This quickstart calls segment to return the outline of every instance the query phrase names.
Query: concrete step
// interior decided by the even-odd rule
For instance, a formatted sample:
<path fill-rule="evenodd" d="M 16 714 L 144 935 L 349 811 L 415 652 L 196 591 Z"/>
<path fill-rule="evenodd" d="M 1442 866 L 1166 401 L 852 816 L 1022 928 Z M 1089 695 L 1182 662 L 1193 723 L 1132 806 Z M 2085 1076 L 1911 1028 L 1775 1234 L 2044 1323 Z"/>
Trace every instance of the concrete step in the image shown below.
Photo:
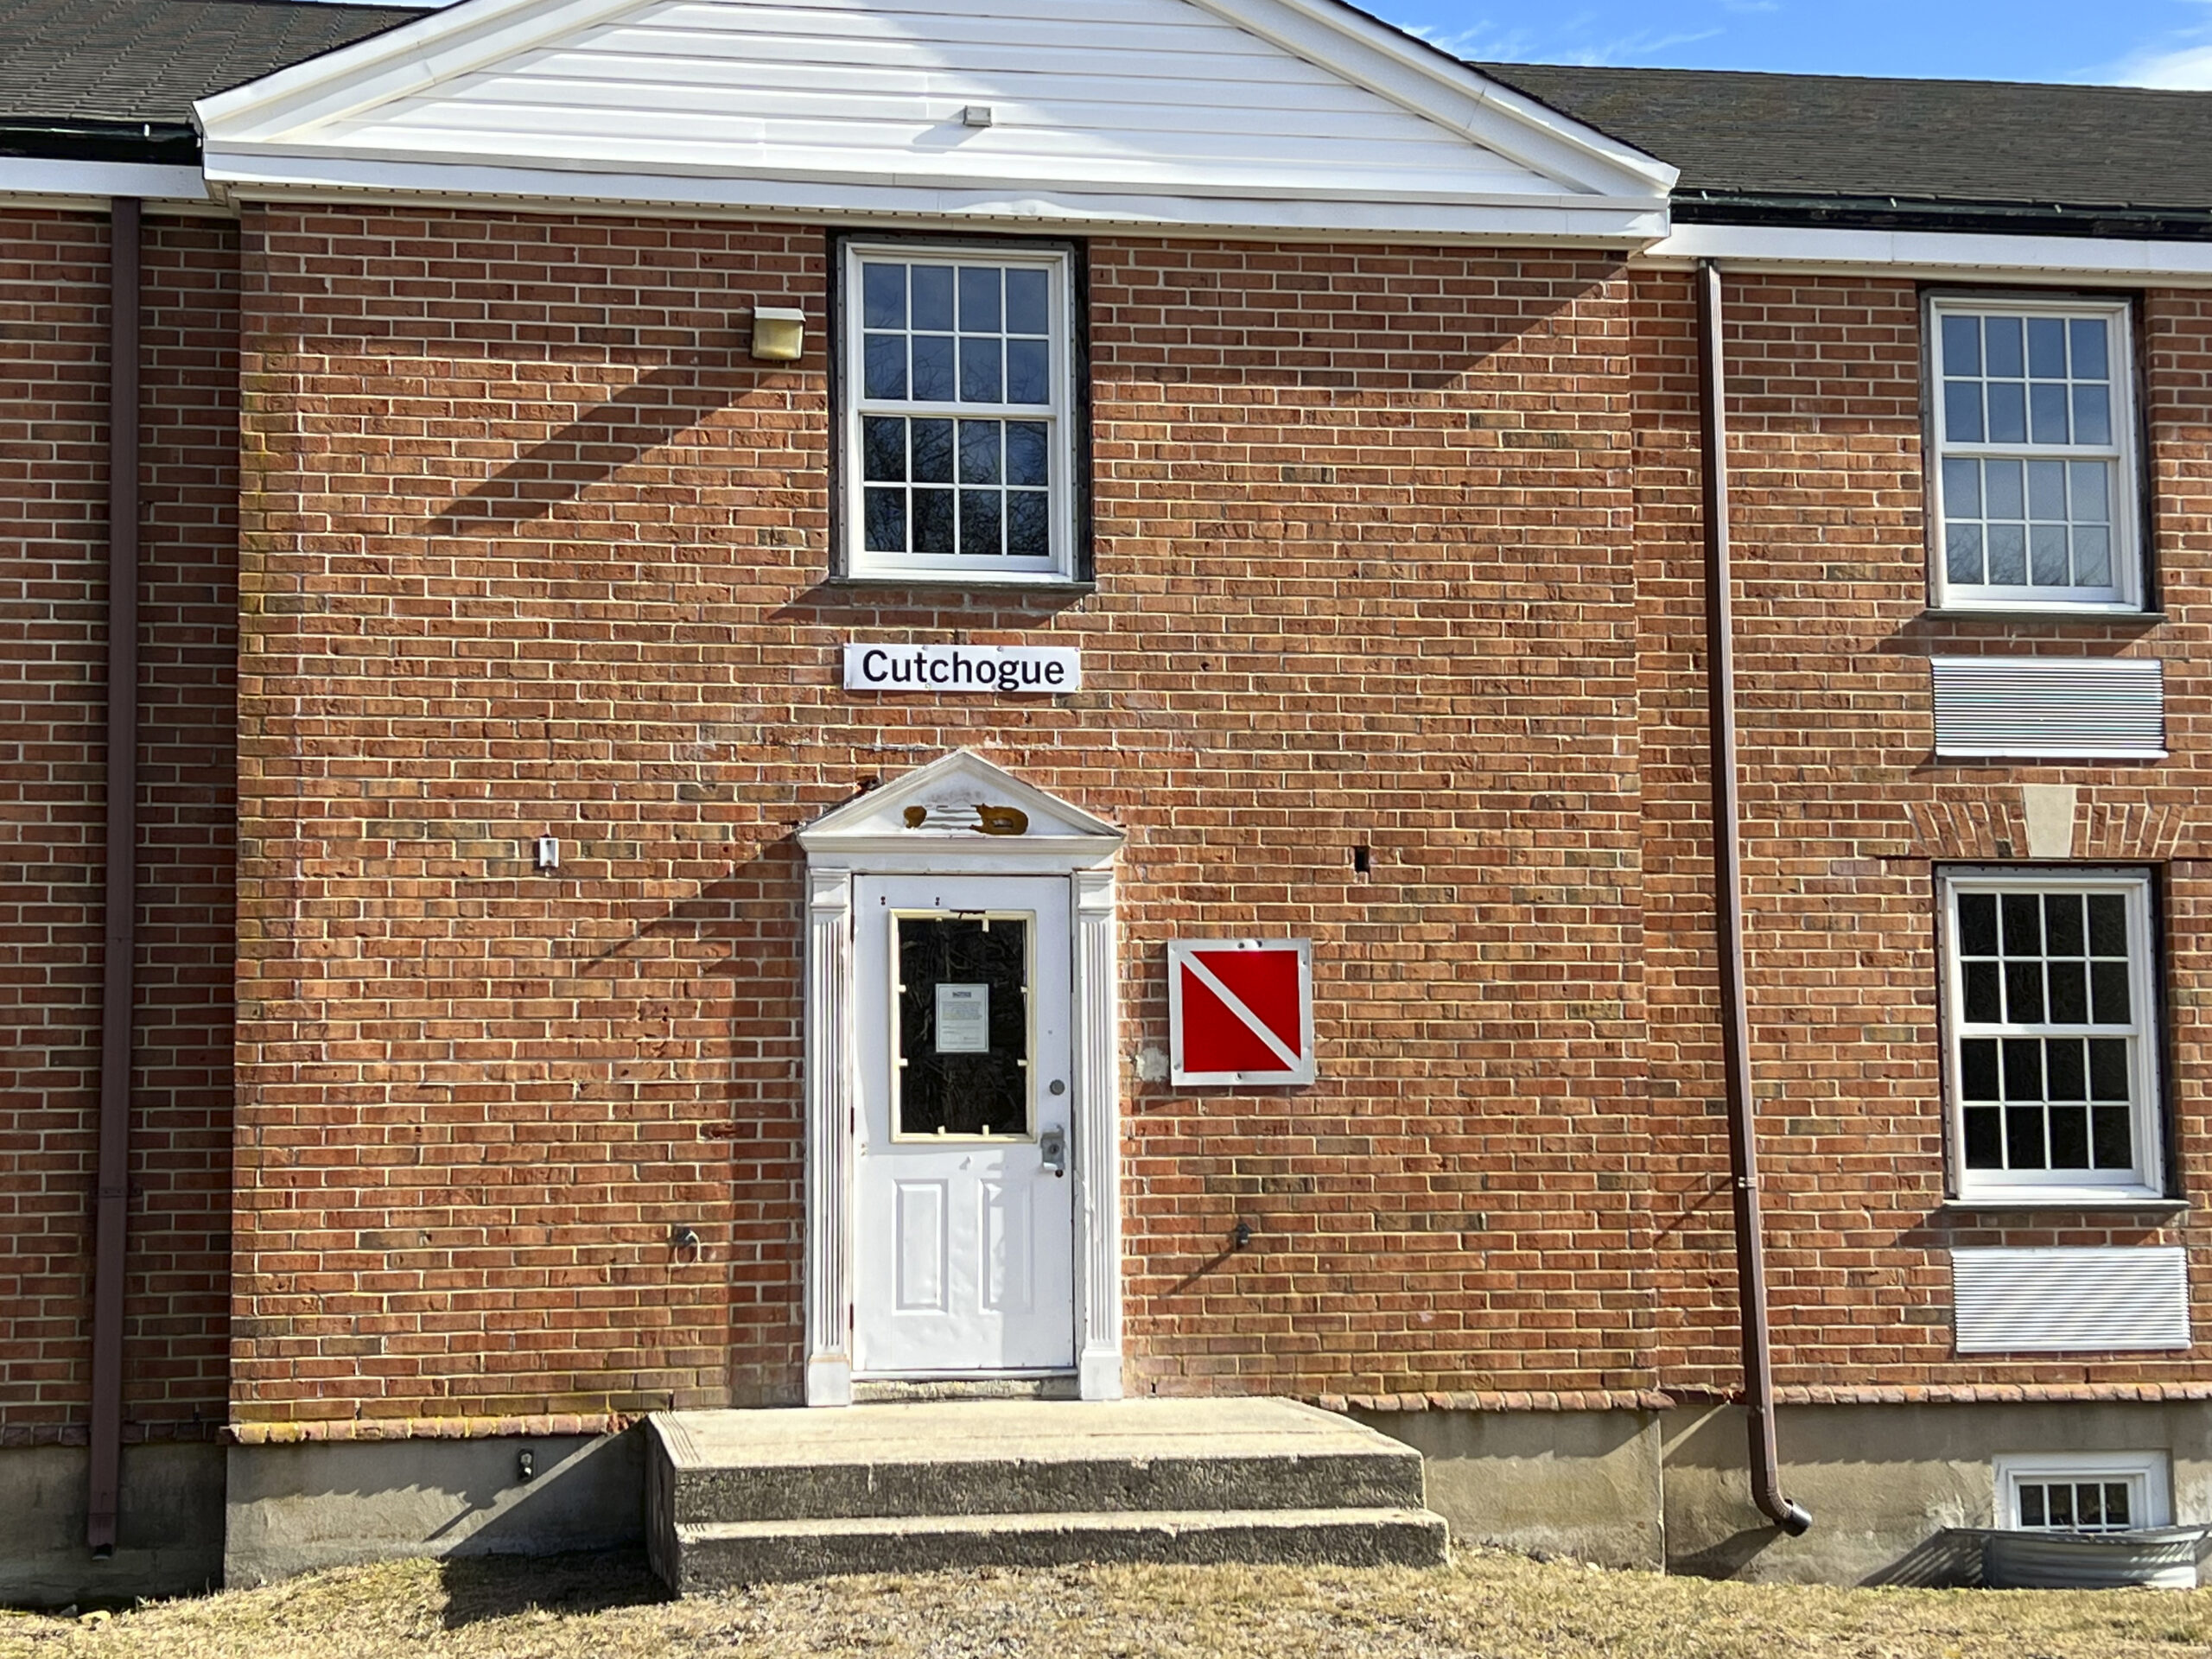
<path fill-rule="evenodd" d="M 1281 1399 L 1072 1403 L 994 1401 L 903 1402 L 830 1410 L 696 1412 L 654 1414 L 649 1449 L 673 1524 L 1002 1514 L 1422 1508 L 1423 1468 L 1419 1452 L 1349 1420 Z"/>
<path fill-rule="evenodd" d="M 995 1399 L 912 1402 L 843 1408 L 669 1413 L 648 1420 L 647 1533 L 655 1572 L 678 1592 L 749 1582 L 867 1571 L 913 1571 L 972 1565 L 1032 1566 L 1093 1560 L 1434 1564 L 1446 1559 L 1446 1523 L 1425 1510 L 1420 1453 L 1357 1423 L 1290 1401 L 1260 1399 L 1091 1402 Z"/>
<path fill-rule="evenodd" d="M 867 1572 L 919 1572 L 972 1566 L 1047 1567 L 1081 1562 L 1255 1563 L 1433 1566 L 1447 1560 L 1446 1525 L 1441 1517 L 1418 1509 L 1330 1509 L 1314 1510 L 1132 1511 L 702 1522 L 677 1527 L 671 1589 L 683 1595 L 755 1583 Z"/>

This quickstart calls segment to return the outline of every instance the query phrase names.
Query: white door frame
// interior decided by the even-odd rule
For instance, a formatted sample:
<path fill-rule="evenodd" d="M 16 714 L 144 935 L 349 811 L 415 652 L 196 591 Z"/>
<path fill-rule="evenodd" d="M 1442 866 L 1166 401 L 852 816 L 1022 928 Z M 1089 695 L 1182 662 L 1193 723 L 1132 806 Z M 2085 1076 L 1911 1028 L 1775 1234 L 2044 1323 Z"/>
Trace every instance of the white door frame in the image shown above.
<path fill-rule="evenodd" d="M 1070 882 L 1072 1242 L 1077 1384 L 1082 1399 L 1117 1400 L 1122 1393 L 1117 971 L 1114 861 L 1124 837 L 1113 825 L 1030 785 L 979 756 L 962 749 L 832 810 L 798 834 L 807 860 L 804 1071 L 805 1122 L 805 1400 L 809 1406 L 849 1405 L 853 1398 L 854 1230 L 858 1060 L 854 950 L 854 880 L 856 875 L 993 874 L 1062 877 Z"/>

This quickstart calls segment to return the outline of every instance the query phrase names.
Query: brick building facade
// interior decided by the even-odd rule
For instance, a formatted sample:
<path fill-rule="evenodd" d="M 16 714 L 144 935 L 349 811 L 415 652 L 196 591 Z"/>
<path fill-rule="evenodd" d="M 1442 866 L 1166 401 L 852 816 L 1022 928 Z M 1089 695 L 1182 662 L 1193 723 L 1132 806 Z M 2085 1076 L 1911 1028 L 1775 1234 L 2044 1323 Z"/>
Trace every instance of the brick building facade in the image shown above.
<path fill-rule="evenodd" d="M 2053 210 L 1992 231 L 1956 179 L 1916 189 L 1904 154 L 1842 156 L 1826 194 L 1926 198 L 1816 214 L 1707 137 L 1681 103 L 1749 79 L 1502 68 L 1485 77 L 1344 12 L 1315 41 L 1243 0 L 1201 16 L 1301 98 L 1344 106 L 1344 136 L 1282 139 L 1183 170 L 1107 143 L 968 165 L 975 189 L 596 128 L 527 68 L 639 50 L 665 5 L 545 35 L 517 0 L 299 21 L 317 7 L 198 0 L 218 62 L 199 74 L 195 132 L 71 132 L 0 162 L 10 758 L 0 1090 L 0 1488 L 29 1495 L 41 1537 L 10 1594 L 83 1581 L 105 928 L 111 198 L 148 200 L 139 235 L 138 816 L 118 1574 L 186 1585 L 305 1559 L 266 1543 L 266 1511 L 307 1492 L 461 1488 L 523 1442 L 555 1448 L 575 1493 L 555 1542 L 627 1535 L 626 1430 L 667 1408 L 817 1405 L 947 1370 L 1089 1394 L 1281 1394 L 1350 1410 L 1428 1454 L 1432 1501 L 1465 1533 L 1605 1558 L 1797 1577 L 1915 1571 L 1943 1526 L 2018 1523 L 2003 1459 L 2065 1452 L 2140 1481 L 2138 1520 L 2212 1520 L 2212 1365 L 2196 1222 L 2207 875 L 2194 850 L 2211 764 L 2201 668 L 2212 550 L 2212 182 L 2161 154 L 2034 194 L 2143 209 Z M 833 827 L 963 751 L 1100 831 L 1051 879 L 1073 881 L 1073 1344 L 1063 1361 L 871 1363 L 870 1022 L 889 1019 L 864 972 L 868 881 L 1039 881 L 1030 853 L 911 809 L 927 852 L 822 855 Z M 1715 938 L 1699 260 L 1717 262 L 1722 308 L 1748 1014 L 1774 1364 L 1787 1476 L 1822 1517 L 1802 1539 L 1770 1527 L 1746 1496 L 1738 1403 L 1745 1387 Z M 1317 1082 L 1179 1088 L 1170 1080 L 1166 945 L 1243 937 L 1310 940 Z M 1929 663 L 2162 664 L 2159 753 L 2133 752 L 2126 709 L 2070 752 L 1972 753 Z M 1082 687 L 1066 695 L 853 691 L 847 645 L 1071 647 Z M 1100 76 L 1264 79 L 1165 0 L 1102 22 Z M 1009 79 L 981 45 L 928 130 L 1074 132 L 1077 88 Z M 1946 404 L 2063 385 L 2070 433 L 1978 448 Z M 2205 121 L 2189 95 L 1984 89 L 1984 113 L 2096 124 L 2138 96 Z M 925 342 L 984 343 L 1007 380 L 924 397 Z M 423 1546 L 372 1503 L 332 1524 L 319 1560 Z M 928 325 L 919 272 L 983 273 L 989 318 Z M 2002 468 L 2064 466 L 2070 495 L 2004 516 Z M 2056 375 L 2000 361 L 2005 329 L 2063 325 Z M 467 67 L 397 91 L 394 42 L 440 45 Z M 796 357 L 762 355 L 756 317 L 803 315 Z M 999 18 L 999 48 L 1055 46 L 1044 14 Z M 1430 100 L 1487 86 L 1492 102 L 1455 128 Z M 922 446 L 939 422 L 963 462 L 939 482 Z"/>

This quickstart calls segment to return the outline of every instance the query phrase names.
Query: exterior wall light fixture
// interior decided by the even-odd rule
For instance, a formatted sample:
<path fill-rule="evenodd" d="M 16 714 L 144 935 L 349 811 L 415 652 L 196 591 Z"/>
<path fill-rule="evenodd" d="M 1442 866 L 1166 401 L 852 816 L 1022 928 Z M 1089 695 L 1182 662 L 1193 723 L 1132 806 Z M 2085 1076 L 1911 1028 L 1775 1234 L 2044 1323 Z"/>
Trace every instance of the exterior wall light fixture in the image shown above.
<path fill-rule="evenodd" d="M 753 312 L 752 358 L 771 361 L 792 361 L 800 359 L 804 348 L 805 312 L 796 308 L 755 307 Z"/>

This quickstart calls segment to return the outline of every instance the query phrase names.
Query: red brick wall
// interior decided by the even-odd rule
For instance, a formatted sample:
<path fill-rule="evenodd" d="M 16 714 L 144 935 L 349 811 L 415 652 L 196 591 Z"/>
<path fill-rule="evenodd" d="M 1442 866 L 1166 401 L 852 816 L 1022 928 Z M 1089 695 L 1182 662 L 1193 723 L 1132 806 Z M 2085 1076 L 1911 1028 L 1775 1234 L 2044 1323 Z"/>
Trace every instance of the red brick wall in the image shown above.
<path fill-rule="evenodd" d="M 796 1389 L 799 1205 L 796 828 L 876 778 L 968 743 L 1124 824 L 1129 1056 L 1161 1039 L 1163 939 L 1193 927 L 1309 932 L 1317 941 L 1328 1080 L 1312 1094 L 1179 1095 L 1128 1078 L 1129 1332 L 1136 1386 L 1295 1390 L 1640 1386 L 1644 1292 L 1628 1250 L 1640 1222 L 1635 656 L 1624 283 L 1598 259 L 1096 241 L 1092 249 L 1099 591 L 1087 597 L 901 596 L 827 587 L 823 238 L 771 227 L 307 209 L 248 219 L 240 1058 L 242 1198 L 234 1413 L 243 1420 L 563 1411 L 790 1397 Z M 832 685 L 838 643 L 867 635 L 1061 640 L 1086 648 L 1086 691 L 1050 704 L 846 696 Z M 751 362 L 742 320 L 753 298 L 806 305 L 814 353 L 791 371 Z M 573 848 L 556 880 L 528 873 L 526 842 L 550 828 Z M 672 1261 L 665 1237 L 679 1220 L 702 1230 L 702 1261 Z M 1224 1259 L 1238 1218 L 1259 1227 L 1255 1249 Z"/>
<path fill-rule="evenodd" d="M 90 1228 L 99 1051 L 106 634 L 106 224 L 90 216 L 6 213 L 0 280 L 0 585 L 9 623 L 0 658 L 0 1435 L 12 1440 L 80 1434 L 89 1384 Z M 235 606 L 237 230 L 217 220 L 150 219 L 145 226 L 139 938 L 127 1320 L 126 1432 L 135 1436 L 211 1433 L 225 1412 L 228 1274 Z"/>
<path fill-rule="evenodd" d="M 222 1406 L 232 957 L 239 998 L 232 1417 L 247 1422 L 535 1414 L 791 1398 L 798 1376 L 798 827 L 861 786 L 967 744 L 1122 824 L 1128 1334 L 1134 1387 L 1344 1394 L 1732 1388 L 1734 1292 L 1712 1010 L 1694 325 L 1688 277 L 1526 254 L 1098 240 L 1091 246 L 1097 591 L 1023 599 L 829 584 L 822 234 L 777 226 L 311 207 L 149 226 L 144 814 L 130 1401 L 137 1433 L 188 1433 Z M 2212 514 L 2212 314 L 2190 296 L 2151 296 L 2144 324 L 2164 621 L 1996 626 L 1924 615 L 1916 294 L 1894 282 L 1732 278 L 1728 292 L 1752 1007 L 1781 1378 L 1794 1389 L 2201 1380 L 2188 1359 L 1959 1364 L 1948 1357 L 1948 1245 L 2196 1238 L 2115 1217 L 1944 1211 L 1930 865 L 2024 852 L 2019 783 L 2083 785 L 2085 855 L 2163 868 L 2183 1173 L 2201 1161 L 2207 893 L 2193 844 L 2206 700 L 2196 676 Z M 60 1436 L 81 1419 L 97 1007 L 105 467 L 105 226 L 22 214 L 0 274 L 0 445 L 10 638 L 0 993 L 0 1433 Z M 1930 755 L 1926 655 L 2024 648 L 2164 656 L 2174 760 L 2157 767 L 1937 767 Z M 1315 938 L 1325 1082 L 1312 1092 L 1175 1092 L 1137 1075 L 1165 1036 L 1162 940 L 1247 928 Z M 850 636 L 1078 643 L 1088 690 L 1051 703 L 845 696 L 835 648 Z M 753 301 L 803 302 L 815 323 L 805 362 L 755 365 L 743 321 Z M 238 664 L 238 935 L 231 937 L 232 642 Z M 528 842 L 550 829 L 569 849 L 557 879 L 529 871 Z M 696 1262 L 667 1249 L 676 1224 L 705 1236 Z"/>
<path fill-rule="evenodd" d="M 2145 302 L 2158 561 L 2168 620 L 2151 624 L 1977 622 L 1929 617 L 1922 521 L 1918 295 L 1908 282 L 1734 277 L 1726 288 L 1751 1004 L 1779 1377 L 1787 1389 L 2204 1380 L 2187 1357 L 1961 1363 L 1951 1357 L 1948 1249 L 1958 1245 L 2198 1242 L 2195 1230 L 2107 1213 L 1946 1211 L 1932 867 L 1944 861 L 2025 857 L 2021 783 L 2081 785 L 2080 856 L 2162 867 L 2168 879 L 2169 977 L 2183 1177 L 2212 1153 L 2199 1104 L 2207 892 L 2189 832 L 2207 784 L 2204 712 L 2207 316 L 2198 299 L 2154 294 Z M 1646 469 L 1639 476 L 1646 626 L 1644 767 L 1647 969 L 1651 986 L 1662 1382 L 1677 1389 L 1726 1386 L 1736 1372 L 1726 1154 L 1709 1033 L 1681 1023 L 1710 1015 L 1709 868 L 1703 861 L 1701 673 L 1694 474 Z M 1927 656 L 1980 652 L 2159 655 L 2167 660 L 2170 761 L 2158 766 L 1939 766 L 1933 759 Z M 1652 276 L 1639 282 L 1644 451 L 1694 468 L 1694 351 L 1688 278 Z"/>

